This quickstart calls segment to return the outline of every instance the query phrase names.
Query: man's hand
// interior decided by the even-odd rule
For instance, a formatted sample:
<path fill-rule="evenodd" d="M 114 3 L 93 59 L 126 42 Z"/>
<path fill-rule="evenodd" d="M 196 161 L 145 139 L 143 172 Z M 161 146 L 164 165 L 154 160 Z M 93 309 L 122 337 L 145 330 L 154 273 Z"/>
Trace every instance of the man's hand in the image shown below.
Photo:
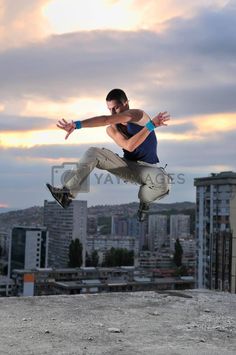
<path fill-rule="evenodd" d="M 167 126 L 167 124 L 165 122 L 170 120 L 170 115 L 166 112 L 161 112 L 153 118 L 152 121 L 155 126 L 156 127 L 163 126 Z"/>
<path fill-rule="evenodd" d="M 58 121 L 57 127 L 58 127 L 66 131 L 67 132 L 67 136 L 66 134 L 65 139 L 67 139 L 71 133 L 75 130 L 76 126 L 74 122 L 72 120 L 70 123 L 68 122 L 63 118 L 63 119 Z"/>

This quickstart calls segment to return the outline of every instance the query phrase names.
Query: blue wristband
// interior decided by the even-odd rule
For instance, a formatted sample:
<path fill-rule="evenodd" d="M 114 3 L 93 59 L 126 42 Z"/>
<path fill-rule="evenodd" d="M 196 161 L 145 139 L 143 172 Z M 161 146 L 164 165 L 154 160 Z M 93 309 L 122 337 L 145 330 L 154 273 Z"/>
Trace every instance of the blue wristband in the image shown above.
<path fill-rule="evenodd" d="M 74 122 L 76 126 L 76 129 L 81 129 L 82 128 L 81 121 L 76 121 Z"/>
<path fill-rule="evenodd" d="M 150 132 L 154 130 L 156 128 L 152 121 L 150 120 L 145 126 Z"/>

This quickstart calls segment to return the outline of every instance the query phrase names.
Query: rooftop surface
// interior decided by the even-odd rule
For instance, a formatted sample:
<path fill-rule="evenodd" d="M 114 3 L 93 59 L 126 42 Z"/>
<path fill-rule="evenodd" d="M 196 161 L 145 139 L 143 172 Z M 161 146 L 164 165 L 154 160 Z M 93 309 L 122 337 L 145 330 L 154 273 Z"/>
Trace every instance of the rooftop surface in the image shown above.
<path fill-rule="evenodd" d="M 193 355 L 198 354 L 213 355 L 231 355 L 236 354 L 236 294 L 199 290 L 186 290 L 184 291 L 142 292 L 128 293 L 112 293 L 87 295 L 30 297 L 26 298 L 0 298 L 0 354 L 49 355 L 114 355 L 118 354 L 125 355 L 156 355 Z"/>

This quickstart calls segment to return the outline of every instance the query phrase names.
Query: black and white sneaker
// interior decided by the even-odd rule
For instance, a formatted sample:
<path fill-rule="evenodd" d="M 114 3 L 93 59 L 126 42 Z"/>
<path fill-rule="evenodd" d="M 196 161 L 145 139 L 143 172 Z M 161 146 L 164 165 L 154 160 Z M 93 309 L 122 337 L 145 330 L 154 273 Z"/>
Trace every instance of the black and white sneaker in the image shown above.
<path fill-rule="evenodd" d="M 139 222 L 143 222 L 147 217 L 150 206 L 150 203 L 148 203 L 140 202 L 139 207 L 138 213 L 137 214 L 137 218 Z"/>
<path fill-rule="evenodd" d="M 59 188 L 54 187 L 48 183 L 46 185 L 52 195 L 57 202 L 61 207 L 65 209 L 68 208 L 72 201 L 72 196 L 69 191 L 70 190 L 65 187 L 61 188 Z"/>

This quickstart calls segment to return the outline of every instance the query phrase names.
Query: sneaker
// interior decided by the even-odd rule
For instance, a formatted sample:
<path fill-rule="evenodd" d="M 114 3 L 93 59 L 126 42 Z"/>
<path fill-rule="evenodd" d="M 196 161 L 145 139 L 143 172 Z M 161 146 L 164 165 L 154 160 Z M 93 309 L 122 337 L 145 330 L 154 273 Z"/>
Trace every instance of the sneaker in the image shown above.
<path fill-rule="evenodd" d="M 65 187 L 61 188 L 59 188 L 54 187 L 48 183 L 46 185 L 49 190 L 54 198 L 61 207 L 65 209 L 68 208 L 72 201 L 72 196 L 69 191 L 70 190 Z"/>
<path fill-rule="evenodd" d="M 139 207 L 138 213 L 137 214 L 137 218 L 139 222 L 143 222 L 147 217 L 150 206 L 150 203 L 146 203 L 140 202 Z"/>

